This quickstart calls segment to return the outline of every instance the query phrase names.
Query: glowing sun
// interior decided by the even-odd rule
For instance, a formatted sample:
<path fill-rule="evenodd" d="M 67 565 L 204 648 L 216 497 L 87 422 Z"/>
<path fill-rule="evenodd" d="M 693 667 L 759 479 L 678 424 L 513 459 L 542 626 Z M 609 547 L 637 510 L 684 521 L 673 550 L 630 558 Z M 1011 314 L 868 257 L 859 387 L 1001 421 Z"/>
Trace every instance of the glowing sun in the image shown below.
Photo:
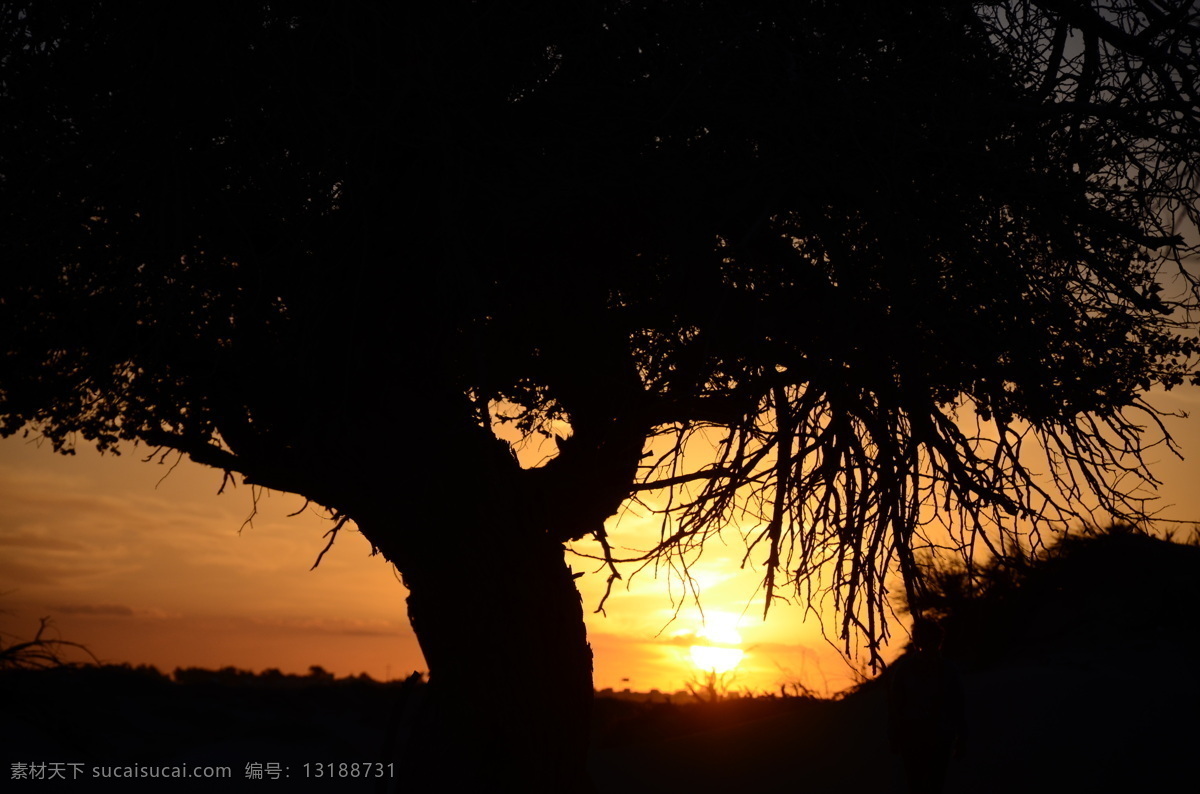
<path fill-rule="evenodd" d="M 745 654 L 739 646 L 743 640 L 736 629 L 737 616 L 723 613 L 707 614 L 704 627 L 696 633 L 696 639 L 707 641 L 691 645 L 689 649 L 692 662 L 695 667 L 706 672 L 727 673 L 736 668 L 742 660 Z"/>

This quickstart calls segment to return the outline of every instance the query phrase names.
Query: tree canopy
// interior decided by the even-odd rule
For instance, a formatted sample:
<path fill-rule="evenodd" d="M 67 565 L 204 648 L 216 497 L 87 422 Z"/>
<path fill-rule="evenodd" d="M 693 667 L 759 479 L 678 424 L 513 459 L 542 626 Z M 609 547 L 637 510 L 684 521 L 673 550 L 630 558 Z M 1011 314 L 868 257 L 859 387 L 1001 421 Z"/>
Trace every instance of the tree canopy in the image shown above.
<path fill-rule="evenodd" d="M 356 522 L 418 593 L 465 570 L 446 556 L 477 544 L 502 551 L 490 569 L 511 577 L 535 565 L 521 538 L 550 546 L 594 534 L 632 493 L 674 487 L 658 555 L 687 549 L 749 509 L 769 602 L 784 580 L 803 587 L 831 568 L 845 635 L 880 639 L 888 573 L 898 565 L 911 589 L 922 581 L 913 553 L 940 523 L 964 550 L 1015 526 L 1081 516 L 1088 500 L 1125 521 L 1145 517 L 1133 483 L 1153 480 L 1140 454 L 1158 418 L 1145 393 L 1195 379 L 1197 280 L 1184 261 L 1194 255 L 1200 134 L 1196 9 L 1187 1 L 945 3 L 440 3 L 411 7 L 230 3 L 197 10 L 186 26 L 158 4 L 5 4 L 0 12 L 0 213 L 3 217 L 0 334 L 12 342 L 0 362 L 0 433 L 31 427 L 68 452 L 78 436 L 107 450 L 131 440 L 175 451 L 263 486 L 298 493 Z M 503 404 L 527 434 L 570 426 L 547 465 L 523 470 L 492 430 Z M 682 453 L 699 436 L 717 450 L 704 462 Z M 422 637 L 436 681 L 440 654 Z"/>

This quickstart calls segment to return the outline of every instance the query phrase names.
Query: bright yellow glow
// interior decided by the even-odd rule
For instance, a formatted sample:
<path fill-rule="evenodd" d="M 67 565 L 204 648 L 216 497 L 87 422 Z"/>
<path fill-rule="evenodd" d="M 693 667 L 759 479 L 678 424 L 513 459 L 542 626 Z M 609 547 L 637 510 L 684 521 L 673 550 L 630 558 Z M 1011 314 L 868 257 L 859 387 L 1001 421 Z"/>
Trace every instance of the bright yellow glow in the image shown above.
<path fill-rule="evenodd" d="M 738 615 L 727 612 L 714 611 L 705 613 L 703 627 L 695 633 L 695 637 L 707 642 L 690 646 L 689 650 L 693 665 L 699 669 L 707 672 L 726 673 L 736 668 L 745 656 L 744 651 L 736 646 L 741 644 L 742 638 L 737 629 Z"/>
<path fill-rule="evenodd" d="M 738 616 L 728 612 L 710 612 L 705 615 L 703 627 L 697 633 L 698 637 L 708 640 L 711 644 L 722 645 L 738 645 L 743 641 L 737 629 Z"/>
<path fill-rule="evenodd" d="M 744 652 L 739 648 L 719 647 L 704 645 L 692 645 L 690 651 L 692 662 L 697 668 L 707 672 L 726 673 L 736 668 L 744 656 Z"/>

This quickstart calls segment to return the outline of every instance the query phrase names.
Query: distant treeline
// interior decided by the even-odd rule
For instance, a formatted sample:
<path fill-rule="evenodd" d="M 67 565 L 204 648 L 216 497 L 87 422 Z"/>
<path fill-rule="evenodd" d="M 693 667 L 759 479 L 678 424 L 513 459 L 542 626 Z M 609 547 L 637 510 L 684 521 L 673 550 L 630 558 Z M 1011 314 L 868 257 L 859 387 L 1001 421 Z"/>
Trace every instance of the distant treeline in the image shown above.
<path fill-rule="evenodd" d="M 216 670 L 198 667 L 175 668 L 169 675 L 152 665 L 116 664 L 88 664 L 64 665 L 54 668 L 34 670 L 13 670 L 5 672 L 15 675 L 35 673 L 46 676 L 54 675 L 105 679 L 113 683 L 170 684 L 199 686 L 282 688 L 299 688 L 317 686 L 344 686 L 348 685 L 397 686 L 424 683 L 424 674 L 414 671 L 407 680 L 383 682 L 375 680 L 365 672 L 340 678 L 318 665 L 310 666 L 306 674 L 285 673 L 274 667 L 258 672 L 227 666 Z"/>
<path fill-rule="evenodd" d="M 276 668 L 270 668 L 257 673 L 228 666 L 215 670 L 197 667 L 176 668 L 170 677 L 175 683 L 186 685 L 201 684 L 215 684 L 225 686 L 250 685 L 255 686 L 303 687 L 320 685 L 369 684 L 367 685 L 401 684 L 405 681 L 379 682 L 365 672 L 340 678 L 318 665 L 311 665 L 305 675 L 285 673 Z M 414 671 L 411 678 L 416 682 L 423 681 L 423 674 Z M 153 667 L 149 670 L 157 672 Z"/>

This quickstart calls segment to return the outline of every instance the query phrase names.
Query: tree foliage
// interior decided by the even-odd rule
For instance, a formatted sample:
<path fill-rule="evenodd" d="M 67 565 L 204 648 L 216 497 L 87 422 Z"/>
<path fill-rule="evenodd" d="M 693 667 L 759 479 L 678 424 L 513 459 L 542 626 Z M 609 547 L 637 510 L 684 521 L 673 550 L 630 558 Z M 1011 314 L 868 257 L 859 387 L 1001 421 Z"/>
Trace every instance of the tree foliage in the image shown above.
<path fill-rule="evenodd" d="M 1140 454 L 1160 425 L 1146 391 L 1196 380 L 1194 241 L 1200 137 L 1196 8 L 1181 0 L 946 2 L 920 3 L 438 3 L 422 8 L 235 3 L 199 10 L 185 27 L 158 4 L 4 4 L 0 136 L 3 223 L 0 334 L 16 342 L 0 361 L 0 433 L 31 427 L 68 452 L 77 436 L 106 450 L 132 440 L 174 450 L 267 487 L 299 493 L 353 519 L 409 579 L 448 577 L 453 548 L 604 537 L 603 523 L 630 494 L 673 488 L 658 554 L 683 553 L 747 513 L 751 555 L 764 563 L 768 605 L 784 582 L 835 594 L 846 640 L 861 628 L 873 649 L 883 634 L 887 576 L 898 564 L 911 590 L 921 586 L 913 549 L 939 540 L 938 525 L 966 552 L 1021 523 L 1053 523 L 1084 515 L 1088 501 L 1124 520 L 1147 514 L 1132 484 L 1154 481 Z M 549 464 L 523 470 L 492 433 L 499 405 L 511 406 L 524 433 L 567 427 Z M 399 527 L 375 528 L 394 507 L 381 491 L 399 479 L 418 498 Z M 714 445 L 711 460 L 684 455 L 696 438 Z"/>
<path fill-rule="evenodd" d="M 1179 642 L 1182 648 L 1191 647 L 1200 552 L 1200 536 L 1194 530 L 1188 538 L 1156 537 L 1129 525 L 1116 524 L 1102 529 L 1090 527 L 1061 535 L 1043 549 L 1014 548 L 981 564 L 967 565 L 959 561 L 923 559 L 928 587 L 916 600 L 906 604 L 908 611 L 938 622 L 944 630 L 947 654 L 983 667 L 1041 645 L 1052 645 L 1062 652 L 1091 653 L 1117 636 L 1134 648 L 1147 641 Z"/>

